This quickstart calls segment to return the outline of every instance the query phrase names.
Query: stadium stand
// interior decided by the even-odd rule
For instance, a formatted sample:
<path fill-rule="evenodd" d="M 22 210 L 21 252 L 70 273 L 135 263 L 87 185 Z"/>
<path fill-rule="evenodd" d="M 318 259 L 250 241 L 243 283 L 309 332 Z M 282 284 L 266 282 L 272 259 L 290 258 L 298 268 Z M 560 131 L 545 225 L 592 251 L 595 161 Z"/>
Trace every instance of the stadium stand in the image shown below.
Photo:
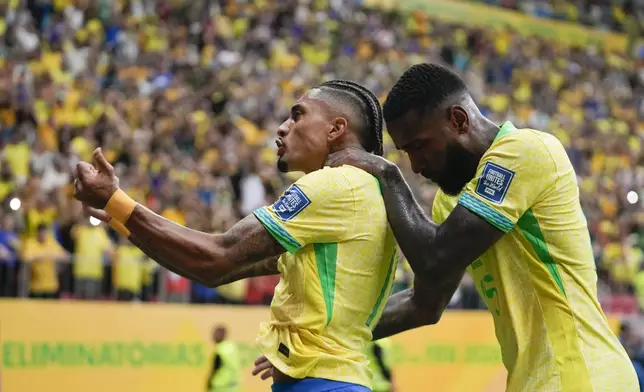
<path fill-rule="evenodd" d="M 644 15 L 643 9 L 644 3 L 640 0 L 603 1 L 593 0 L 570 1 L 564 0 L 549 0 L 545 1 L 539 0 L 481 0 L 483 3 L 514 10 L 518 10 L 537 17 L 568 21 L 582 24 L 593 27 L 595 29 L 610 30 L 631 33 L 635 34 L 641 32 Z"/>
<path fill-rule="evenodd" d="M 238 304 L 269 304 L 277 279 L 272 277 L 250 279 L 214 290 L 190 282 L 159 267 L 98 222 L 89 222 L 71 196 L 70 182 L 76 161 L 90 159 L 92 150 L 99 145 L 114 164 L 126 192 L 169 219 L 202 231 L 221 232 L 258 206 L 272 202 L 295 177 L 282 175 L 276 171 L 273 134 L 292 103 L 310 86 L 327 79 L 342 78 L 361 82 L 383 99 L 396 78 L 411 64 L 430 61 L 445 63 L 464 76 L 473 95 L 490 118 L 553 133 L 564 143 L 578 174 L 582 204 L 588 220 L 600 278 L 598 288 L 604 310 L 626 316 L 621 339 L 634 360 L 644 364 L 644 346 L 633 317 L 644 310 L 644 215 L 642 204 L 644 181 L 644 97 L 643 46 L 644 4 L 641 0 L 603 1 L 479 0 L 474 2 L 511 9 L 542 18 L 574 22 L 600 30 L 626 33 L 628 45 L 571 45 L 572 39 L 546 40 L 517 25 L 458 24 L 459 17 L 435 12 L 381 10 L 363 6 L 360 1 L 318 0 L 307 1 L 69 0 L 35 1 L 0 1 L 0 242 L 0 297 L 17 297 L 99 299 Z M 386 157 L 402 166 L 422 204 L 429 209 L 436 187 L 416 177 L 386 137 Z M 482 306 L 472 281 L 466 277 L 449 307 L 475 309 Z M 413 279 L 408 265 L 402 262 L 396 276 L 395 291 L 408 287 Z M 443 4 L 435 0 L 426 2 L 434 11 Z"/>
<path fill-rule="evenodd" d="M 383 98 L 397 76 L 410 64 L 428 61 L 443 62 L 462 74 L 489 117 L 552 132 L 564 143 L 578 173 L 583 205 L 591 230 L 600 278 L 599 288 L 605 310 L 631 314 L 644 307 L 644 216 L 642 212 L 644 112 L 644 75 L 637 68 L 644 56 L 630 45 L 631 52 L 607 51 L 595 46 L 576 47 L 545 40 L 503 26 L 471 27 L 433 18 L 420 11 L 398 12 L 365 8 L 357 2 L 325 1 L 113 1 L 61 0 L 39 1 L 14 1 L 0 3 L 4 18 L 0 20 L 0 123 L 2 127 L 0 258 L 0 294 L 7 296 L 52 293 L 65 297 L 100 298 L 263 304 L 270 301 L 275 278 L 258 278 L 212 291 L 162 270 L 104 227 L 90 224 L 70 196 L 70 181 L 76 161 L 89 159 L 93 148 L 101 146 L 116 168 L 126 191 L 170 220 L 213 233 L 228 228 L 241 216 L 273 200 L 294 178 L 276 172 L 272 136 L 293 101 L 308 87 L 326 79 L 339 78 L 360 81 Z M 595 2 L 491 1 L 484 2 L 543 17 L 576 21 L 597 28 L 628 32 L 628 22 L 641 27 L 641 13 L 627 11 L 637 2 L 627 1 L 612 8 Z M 419 198 L 429 209 L 435 187 L 415 177 L 387 139 L 386 156 L 406 169 Z M 452 302 L 452 307 L 480 307 L 471 282 L 466 280 Z M 397 290 L 409 285 L 411 271 L 403 264 L 397 276 Z M 38 231 L 48 232 L 39 243 Z"/>

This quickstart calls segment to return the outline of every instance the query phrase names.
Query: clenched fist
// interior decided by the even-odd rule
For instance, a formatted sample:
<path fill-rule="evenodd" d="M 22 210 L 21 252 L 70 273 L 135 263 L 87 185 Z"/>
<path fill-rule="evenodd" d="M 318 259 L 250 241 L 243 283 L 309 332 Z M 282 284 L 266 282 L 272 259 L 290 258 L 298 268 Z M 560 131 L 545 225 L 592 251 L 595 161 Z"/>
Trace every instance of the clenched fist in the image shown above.
<path fill-rule="evenodd" d="M 74 197 L 86 206 L 102 210 L 119 186 L 119 179 L 115 176 L 113 166 L 109 164 L 103 155 L 101 149 L 97 148 L 93 154 L 93 163 L 81 162 L 77 163 L 77 176 L 74 182 Z"/>

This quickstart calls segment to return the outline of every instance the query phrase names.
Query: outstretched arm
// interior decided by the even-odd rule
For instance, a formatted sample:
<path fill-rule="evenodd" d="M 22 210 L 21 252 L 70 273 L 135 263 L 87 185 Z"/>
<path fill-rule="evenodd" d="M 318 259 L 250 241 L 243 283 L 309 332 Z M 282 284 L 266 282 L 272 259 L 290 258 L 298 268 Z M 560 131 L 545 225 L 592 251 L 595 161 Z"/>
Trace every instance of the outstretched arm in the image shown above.
<path fill-rule="evenodd" d="M 252 273 L 264 272 L 275 265 L 268 262 L 259 266 L 255 265 L 260 261 L 280 255 L 285 250 L 254 216 L 248 216 L 224 234 L 213 235 L 193 230 L 170 221 L 158 215 L 141 205 L 129 204 L 135 202 L 123 195 L 124 204 L 120 206 L 121 210 L 128 210 L 126 219 L 117 219 L 125 223 L 131 241 L 155 261 L 178 274 L 203 283 L 209 286 L 215 286 L 248 276 Z M 83 162 L 78 164 L 78 178 L 75 182 L 74 196 L 93 209 L 91 214 L 105 221 L 110 220 L 105 212 L 96 210 L 105 208 L 111 198 L 118 192 L 118 179 L 114 174 L 113 167 L 107 162 L 99 149 L 94 152 L 94 166 Z"/>
<path fill-rule="evenodd" d="M 261 223 L 252 215 L 243 219 L 225 233 L 220 235 L 213 235 L 193 230 L 174 223 L 154 213 L 145 207 L 138 205 L 126 223 L 126 227 L 131 233 L 129 240 L 159 264 L 180 275 L 212 287 L 218 286 L 249 277 L 277 274 L 277 256 L 284 252 L 283 247 L 269 234 Z"/>

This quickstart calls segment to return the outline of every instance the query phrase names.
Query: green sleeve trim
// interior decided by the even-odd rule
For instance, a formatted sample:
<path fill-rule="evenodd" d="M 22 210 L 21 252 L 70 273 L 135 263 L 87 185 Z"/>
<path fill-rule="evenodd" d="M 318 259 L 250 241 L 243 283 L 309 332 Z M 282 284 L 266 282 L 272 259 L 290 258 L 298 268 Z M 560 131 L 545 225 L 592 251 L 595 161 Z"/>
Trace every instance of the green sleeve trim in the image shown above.
<path fill-rule="evenodd" d="M 382 304 L 383 300 L 389 296 L 390 292 L 391 282 L 395 275 L 394 268 L 396 264 L 397 252 L 395 248 L 394 249 L 392 256 L 390 259 L 389 265 L 386 277 L 376 302 L 366 322 L 366 327 L 371 327 L 373 321 L 376 316 L 380 317 L 379 311 Z"/>
<path fill-rule="evenodd" d="M 515 224 L 509 219 L 483 202 L 468 193 L 463 193 L 459 199 L 458 203 L 481 217 L 500 230 L 506 233 L 512 230 Z"/>
<path fill-rule="evenodd" d="M 299 251 L 303 246 L 275 220 L 271 214 L 267 211 L 267 207 L 262 207 L 257 209 L 253 212 L 255 216 L 264 226 L 267 230 L 289 253 L 293 254 Z"/>
<path fill-rule="evenodd" d="M 517 223 L 518 226 L 524 236 L 528 241 L 539 258 L 541 262 L 545 265 L 558 288 L 565 297 L 566 295 L 563 280 L 559 272 L 558 265 L 550 253 L 548 247 L 537 219 L 531 209 L 529 209 L 522 216 Z"/>
<path fill-rule="evenodd" d="M 501 138 L 505 136 L 516 129 L 516 128 L 511 122 L 507 121 L 500 126 L 500 129 L 497 134 L 493 142 L 495 142 Z"/>
<path fill-rule="evenodd" d="M 333 313 L 335 293 L 336 273 L 338 247 L 337 243 L 316 243 L 314 247 L 318 272 L 318 276 L 320 280 L 327 316 L 326 321 L 326 326 L 328 326 L 332 319 Z"/>

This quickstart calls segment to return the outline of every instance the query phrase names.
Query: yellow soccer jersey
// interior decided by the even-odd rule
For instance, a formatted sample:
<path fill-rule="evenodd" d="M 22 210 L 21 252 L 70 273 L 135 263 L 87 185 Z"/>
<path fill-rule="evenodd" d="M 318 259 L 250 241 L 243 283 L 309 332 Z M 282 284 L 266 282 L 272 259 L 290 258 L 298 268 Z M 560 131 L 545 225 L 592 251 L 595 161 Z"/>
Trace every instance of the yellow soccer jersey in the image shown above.
<path fill-rule="evenodd" d="M 528 129 L 517 129 L 507 121 L 480 163 L 475 177 L 458 197 L 449 197 L 440 190 L 435 199 L 432 211 L 433 219 L 439 223 L 444 221 L 457 203 L 477 214 L 506 234 L 468 268 L 494 320 L 496 335 L 501 347 L 503 361 L 508 371 L 507 390 L 511 392 L 572 392 L 601 391 L 630 392 L 638 390 L 638 383 L 631 361 L 610 328 L 597 300 L 597 277 L 586 220 L 581 208 L 575 172 L 561 143 L 552 135 Z"/>
<path fill-rule="evenodd" d="M 274 205 L 256 210 L 254 214 L 288 252 L 279 259 L 278 266 L 281 276 L 271 307 L 270 321 L 262 324 L 257 339 L 260 349 L 273 365 L 285 374 L 295 378 L 313 377 L 370 386 L 370 374 L 364 350 L 386 304 L 391 288 L 397 263 L 395 240 L 388 223 L 384 204 L 376 178 L 361 170 L 347 165 L 340 168 L 325 168 L 304 176 L 288 189 Z"/>

